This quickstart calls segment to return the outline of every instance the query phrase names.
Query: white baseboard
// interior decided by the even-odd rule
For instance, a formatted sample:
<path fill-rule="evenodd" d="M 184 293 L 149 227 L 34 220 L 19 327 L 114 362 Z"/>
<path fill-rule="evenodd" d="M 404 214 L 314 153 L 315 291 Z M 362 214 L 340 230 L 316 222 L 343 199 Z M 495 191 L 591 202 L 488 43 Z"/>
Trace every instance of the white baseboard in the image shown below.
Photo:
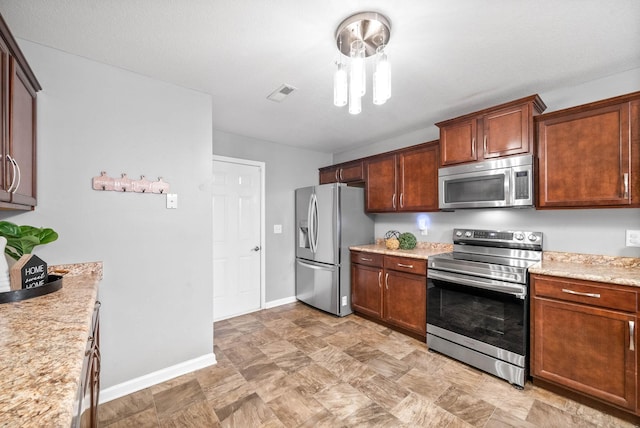
<path fill-rule="evenodd" d="M 180 363 L 113 386 L 100 391 L 100 404 L 113 400 L 132 393 L 168 380 L 200 369 L 217 363 L 214 352 L 197 358 Z"/>
<path fill-rule="evenodd" d="M 297 300 L 295 296 L 268 302 L 265 302 L 265 306 L 267 310 L 268 309 L 287 304 L 296 302 Z"/>

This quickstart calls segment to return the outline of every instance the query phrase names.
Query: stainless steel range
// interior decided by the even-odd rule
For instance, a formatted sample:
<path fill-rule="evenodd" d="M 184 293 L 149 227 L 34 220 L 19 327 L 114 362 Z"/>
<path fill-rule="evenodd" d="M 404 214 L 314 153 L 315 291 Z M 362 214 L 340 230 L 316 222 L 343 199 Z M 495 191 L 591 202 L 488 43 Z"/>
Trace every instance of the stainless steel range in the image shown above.
<path fill-rule="evenodd" d="M 427 343 L 429 348 L 447 355 L 506 380 L 519 387 L 524 387 L 528 371 L 529 315 L 528 267 L 542 259 L 542 232 L 462 229 L 456 228 L 453 232 L 454 252 L 429 257 L 428 264 L 427 329 Z"/>

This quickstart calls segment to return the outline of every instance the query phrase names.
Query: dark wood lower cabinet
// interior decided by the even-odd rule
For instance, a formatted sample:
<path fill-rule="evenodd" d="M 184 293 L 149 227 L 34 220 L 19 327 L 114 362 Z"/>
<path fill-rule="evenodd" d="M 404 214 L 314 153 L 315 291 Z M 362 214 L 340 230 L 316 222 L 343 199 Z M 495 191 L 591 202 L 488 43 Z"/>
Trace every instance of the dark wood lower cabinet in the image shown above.
<path fill-rule="evenodd" d="M 636 414 L 638 409 L 637 397 L 638 363 L 636 350 L 638 346 L 636 328 L 638 319 L 637 292 L 630 287 L 621 287 L 587 281 L 573 280 L 532 274 L 531 282 L 532 296 L 531 317 L 532 321 L 531 336 L 532 345 L 531 362 L 531 371 L 534 381 L 538 379 L 617 407 Z"/>
<path fill-rule="evenodd" d="M 426 260 L 352 251 L 351 256 L 351 278 L 352 308 L 354 312 L 422 339 L 426 338 Z"/>
<path fill-rule="evenodd" d="M 352 295 L 352 310 L 373 317 L 382 318 L 382 289 L 381 285 L 382 267 L 374 267 L 352 263 L 351 267 Z"/>
<path fill-rule="evenodd" d="M 397 326 L 416 333 L 420 335 L 426 335 L 426 277 L 422 275 L 411 274 L 388 270 L 385 272 L 384 307 L 384 311 L 386 321 Z"/>

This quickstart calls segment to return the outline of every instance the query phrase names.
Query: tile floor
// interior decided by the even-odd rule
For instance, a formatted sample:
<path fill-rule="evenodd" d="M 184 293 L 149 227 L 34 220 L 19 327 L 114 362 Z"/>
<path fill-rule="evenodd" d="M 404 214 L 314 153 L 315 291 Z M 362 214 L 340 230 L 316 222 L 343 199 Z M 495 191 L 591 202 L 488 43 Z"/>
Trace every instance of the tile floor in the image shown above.
<path fill-rule="evenodd" d="M 629 427 L 633 425 L 528 384 L 521 392 L 503 381 L 426 349 L 425 344 L 354 315 L 342 318 L 332 317 L 298 302 L 214 323 L 216 365 L 197 371 L 101 405 L 99 409 L 100 427 L 422 427 Z"/>

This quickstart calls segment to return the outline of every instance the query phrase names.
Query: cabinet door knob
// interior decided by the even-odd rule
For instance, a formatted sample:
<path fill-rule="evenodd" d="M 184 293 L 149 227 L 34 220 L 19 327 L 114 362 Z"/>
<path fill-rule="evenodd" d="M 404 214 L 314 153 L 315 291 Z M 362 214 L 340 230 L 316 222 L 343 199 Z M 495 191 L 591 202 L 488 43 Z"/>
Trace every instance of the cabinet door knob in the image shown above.
<path fill-rule="evenodd" d="M 260 250 L 260 247 L 258 246 L 256 246 L 251 250 L 256 252 Z"/>

